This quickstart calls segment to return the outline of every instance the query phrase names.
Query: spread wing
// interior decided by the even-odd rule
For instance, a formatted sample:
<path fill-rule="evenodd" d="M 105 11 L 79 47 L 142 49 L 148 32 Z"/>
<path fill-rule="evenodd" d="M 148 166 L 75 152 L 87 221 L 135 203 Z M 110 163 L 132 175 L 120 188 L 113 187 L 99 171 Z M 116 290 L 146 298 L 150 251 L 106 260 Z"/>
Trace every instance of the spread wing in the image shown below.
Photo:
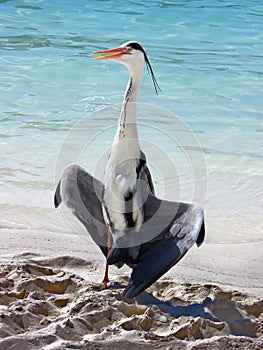
<path fill-rule="evenodd" d="M 146 209 L 152 227 L 156 228 L 160 233 L 149 241 L 142 244 L 140 251 L 139 258 L 132 272 L 128 286 L 124 291 L 124 295 L 130 298 L 135 297 L 150 286 L 163 275 L 173 266 L 179 262 L 187 252 L 195 243 L 200 246 L 204 240 L 205 232 L 203 211 L 199 207 L 189 204 L 164 201 L 159 201 L 155 196 L 148 196 L 150 197 L 146 204 Z"/>
<path fill-rule="evenodd" d="M 95 243 L 99 246 L 106 258 L 107 256 L 107 228 L 104 221 L 102 211 L 102 206 L 101 202 L 103 186 L 101 182 L 96 179 L 78 165 L 72 165 L 65 169 L 56 189 L 54 197 L 54 204 L 56 208 L 63 202 L 86 228 Z"/>
<path fill-rule="evenodd" d="M 203 210 L 198 207 L 190 204 L 159 200 L 149 190 L 144 207 L 144 222 L 139 232 L 130 230 L 120 243 L 118 250 L 126 254 L 127 250 L 132 253 L 133 249 L 139 247 L 139 255 L 136 254 L 136 261 L 132 261 L 134 266 L 128 286 L 124 291 L 124 295 L 131 298 L 136 296 L 152 284 L 180 260 L 192 246 L 195 242 L 199 247 L 202 243 L 205 235 Z M 64 172 L 55 192 L 54 202 L 56 207 L 63 202 L 71 209 L 73 213 L 87 229 L 92 238 L 102 251 L 105 256 L 107 256 L 107 228 L 103 219 L 101 199 L 102 195 L 103 185 L 79 166 L 74 165 L 67 168 Z M 147 166 L 143 170 L 148 179 L 147 170 Z M 113 261 L 110 263 L 121 263 L 122 261 Z M 121 259 L 122 253 L 117 256 Z"/>

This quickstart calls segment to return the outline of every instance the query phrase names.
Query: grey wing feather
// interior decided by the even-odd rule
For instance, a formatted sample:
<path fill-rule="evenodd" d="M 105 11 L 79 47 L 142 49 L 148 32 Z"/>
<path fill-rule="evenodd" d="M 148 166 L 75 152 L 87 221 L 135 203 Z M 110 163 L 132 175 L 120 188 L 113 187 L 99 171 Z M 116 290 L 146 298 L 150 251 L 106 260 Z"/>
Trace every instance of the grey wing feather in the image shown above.
<path fill-rule="evenodd" d="M 145 164 L 141 171 L 145 174 L 149 186 L 147 193 L 147 199 L 144 206 L 144 221 L 140 231 L 138 232 L 131 230 L 132 241 L 136 243 L 128 248 L 130 253 L 139 246 L 139 253 L 134 261 L 132 253 L 131 255 L 131 263 L 135 265 L 128 285 L 124 292 L 127 297 L 135 297 L 152 284 L 180 260 L 192 246 L 195 242 L 199 247 L 203 242 L 205 233 L 203 212 L 199 207 L 185 203 L 171 202 L 157 199 L 149 190 L 151 187 L 149 177 L 148 169 Z M 104 221 L 102 211 L 102 197 L 103 185 L 79 166 L 74 165 L 67 168 L 64 172 L 55 192 L 54 204 L 57 207 L 62 201 L 71 209 L 73 213 L 87 229 L 96 244 L 98 244 L 104 255 L 107 257 L 107 227 Z M 124 250 L 119 250 L 121 257 L 124 252 Z"/>
<path fill-rule="evenodd" d="M 63 201 L 71 211 L 86 228 L 94 241 L 100 248 L 105 256 L 107 256 L 107 227 L 105 224 L 102 213 L 101 196 L 103 187 L 102 183 L 93 177 L 78 165 L 72 165 L 65 169 L 56 189 L 54 199 L 55 208 Z"/>
<path fill-rule="evenodd" d="M 130 278 L 128 286 L 124 289 L 124 295 L 129 298 L 135 297 L 146 289 L 150 286 L 156 281 L 173 266 L 184 256 L 180 251 L 176 244 L 172 239 L 166 240 L 165 239 L 160 241 L 149 249 L 144 252 L 140 257 L 139 261 L 133 271 Z"/>
<path fill-rule="evenodd" d="M 130 298 L 135 297 L 150 286 L 173 266 L 178 263 L 195 242 L 199 246 L 203 243 L 205 233 L 203 212 L 199 207 L 188 204 L 163 201 L 160 201 L 151 197 L 150 202 L 152 206 L 148 204 L 149 218 L 154 210 L 156 214 L 156 205 L 163 206 L 163 208 L 157 217 L 156 224 L 160 221 L 167 219 L 166 224 L 168 224 L 163 231 L 149 242 L 142 245 L 138 261 L 131 275 L 129 283 L 127 287 L 124 291 L 124 295 Z M 174 208 L 174 218 L 170 221 L 170 213 Z M 167 216 L 164 214 L 167 210 Z M 162 228 L 159 226 L 159 230 Z"/>

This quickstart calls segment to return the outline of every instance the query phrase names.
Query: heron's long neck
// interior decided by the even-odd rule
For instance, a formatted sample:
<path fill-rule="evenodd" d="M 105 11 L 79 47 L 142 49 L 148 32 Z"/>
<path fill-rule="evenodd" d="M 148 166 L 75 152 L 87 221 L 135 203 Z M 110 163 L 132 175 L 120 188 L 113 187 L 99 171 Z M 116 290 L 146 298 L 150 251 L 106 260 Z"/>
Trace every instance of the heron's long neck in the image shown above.
<path fill-rule="evenodd" d="M 131 75 L 126 89 L 123 102 L 117 131 L 115 137 L 115 142 L 125 139 L 138 139 L 137 126 L 137 111 L 136 104 L 137 98 L 140 88 L 142 77 L 142 75 L 138 76 L 133 76 Z"/>

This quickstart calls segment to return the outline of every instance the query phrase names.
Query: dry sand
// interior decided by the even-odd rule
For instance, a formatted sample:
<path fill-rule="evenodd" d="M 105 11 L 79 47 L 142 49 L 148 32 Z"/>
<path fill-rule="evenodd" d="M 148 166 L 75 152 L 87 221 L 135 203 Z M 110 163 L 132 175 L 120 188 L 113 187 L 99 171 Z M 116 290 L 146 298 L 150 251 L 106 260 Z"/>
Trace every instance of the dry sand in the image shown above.
<path fill-rule="evenodd" d="M 1 271 L 0 276 L 0 350 L 54 349 L 154 349 L 257 349 L 263 349 L 263 270 L 262 266 L 263 242 L 238 244 L 205 244 L 199 249 L 193 248 L 182 261 L 149 289 L 134 300 L 125 299 L 122 295 L 123 286 L 128 282 L 129 268 L 119 270 L 111 266 L 112 283 L 109 289 L 104 289 L 101 281 L 104 265 L 104 259 L 98 248 L 92 243 L 77 235 L 7 228 L 0 228 Z"/>

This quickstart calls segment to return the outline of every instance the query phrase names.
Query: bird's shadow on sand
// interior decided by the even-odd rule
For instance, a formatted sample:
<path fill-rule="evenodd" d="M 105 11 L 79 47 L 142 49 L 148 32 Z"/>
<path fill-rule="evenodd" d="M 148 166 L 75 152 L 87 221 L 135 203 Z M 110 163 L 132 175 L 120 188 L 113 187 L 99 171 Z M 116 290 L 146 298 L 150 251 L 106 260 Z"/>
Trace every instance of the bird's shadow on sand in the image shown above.
<path fill-rule="evenodd" d="M 185 306 L 180 305 L 176 306 L 172 305 L 169 301 L 163 301 L 155 297 L 151 294 L 147 292 L 143 292 L 135 298 L 138 304 L 142 304 L 147 306 L 151 306 L 156 305 L 162 312 L 169 313 L 172 317 L 177 318 L 184 316 L 200 317 L 202 318 L 211 320 L 215 322 L 219 322 L 220 320 L 212 316 L 209 312 L 205 311 L 205 307 L 206 301 L 211 300 L 207 297 L 203 303 L 195 303 Z"/>
<path fill-rule="evenodd" d="M 135 298 L 138 304 L 149 306 L 156 305 L 162 312 L 170 314 L 173 318 L 178 318 L 183 316 L 197 318 L 197 317 L 217 323 L 221 323 L 223 322 L 228 325 L 231 334 L 237 336 L 257 337 L 257 333 L 255 324 L 241 312 L 235 304 L 235 303 L 227 298 L 217 298 L 213 299 L 209 297 L 205 297 L 203 301 L 199 303 L 189 303 L 189 305 L 174 305 L 169 301 L 163 301 L 155 297 L 151 294 L 147 292 L 143 292 Z"/>
<path fill-rule="evenodd" d="M 174 298 L 170 300 L 164 301 L 152 295 L 151 293 L 144 291 L 135 298 L 133 299 L 128 299 L 123 296 L 119 299 L 131 303 L 136 300 L 137 304 L 144 305 L 149 307 L 156 306 L 163 312 L 168 314 L 177 319 L 181 317 L 201 318 L 204 320 L 216 323 L 225 323 L 229 328 L 230 334 L 237 336 L 257 337 L 257 327 L 238 306 L 231 298 L 231 293 L 223 293 L 219 296 L 211 298 L 210 296 L 207 296 L 200 302 L 183 301 L 178 298 L 178 304 L 187 304 L 185 305 L 175 305 L 177 302 Z M 115 283 L 109 288 L 118 289 L 124 289 L 123 285 L 119 283 Z"/>
<path fill-rule="evenodd" d="M 178 318 L 182 316 L 195 317 L 199 317 L 211 320 L 215 322 L 219 322 L 220 320 L 212 316 L 209 312 L 205 311 L 206 303 L 212 299 L 207 298 L 201 303 L 196 303 L 185 306 L 180 305 L 176 306 L 172 305 L 170 301 L 163 301 L 155 297 L 150 293 L 144 291 L 136 297 L 134 299 L 138 304 L 148 306 L 157 306 L 162 312 L 169 313 L 173 318 Z M 121 289 L 125 288 L 125 285 L 115 282 L 108 287 L 111 289 Z M 123 297 L 126 301 L 130 301 L 133 299 L 130 299 Z"/>

